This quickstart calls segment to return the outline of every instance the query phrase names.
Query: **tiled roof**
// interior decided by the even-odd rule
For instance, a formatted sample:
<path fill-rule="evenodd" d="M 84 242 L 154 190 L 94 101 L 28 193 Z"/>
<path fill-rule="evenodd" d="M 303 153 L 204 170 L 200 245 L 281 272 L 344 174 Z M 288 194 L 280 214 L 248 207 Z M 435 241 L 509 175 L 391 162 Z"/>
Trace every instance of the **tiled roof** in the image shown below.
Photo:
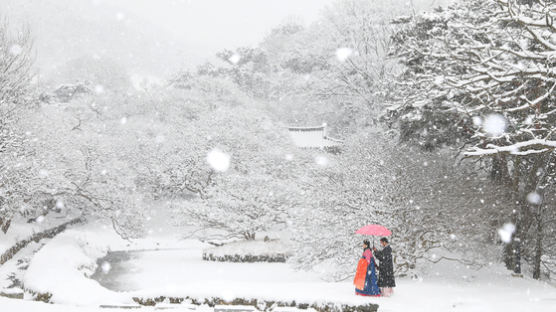
<path fill-rule="evenodd" d="M 340 146 L 343 140 L 332 138 L 326 135 L 326 124 L 320 126 L 308 127 L 288 127 L 289 132 L 295 145 L 302 148 L 317 148 L 322 149 L 332 147 Z"/>

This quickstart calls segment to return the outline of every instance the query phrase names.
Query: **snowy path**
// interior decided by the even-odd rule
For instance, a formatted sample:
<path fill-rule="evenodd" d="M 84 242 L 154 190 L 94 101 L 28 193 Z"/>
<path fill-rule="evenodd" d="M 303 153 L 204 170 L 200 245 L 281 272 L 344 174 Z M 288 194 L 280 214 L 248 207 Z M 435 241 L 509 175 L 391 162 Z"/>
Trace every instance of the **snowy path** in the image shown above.
<path fill-rule="evenodd" d="M 320 281 L 314 274 L 295 272 L 285 264 L 267 263 L 259 263 L 251 264 L 206 262 L 201 260 L 201 250 L 196 248 L 186 249 L 133 252 L 127 257 L 114 257 L 110 274 L 99 279 L 103 285 L 117 291 L 132 291 L 133 295 L 152 296 L 217 296 L 225 298 L 243 297 L 306 301 L 331 301 L 351 303 L 360 303 L 371 302 L 380 304 L 379 311 L 443 311 L 488 311 L 521 312 L 525 310 L 538 311 L 556 311 L 556 288 L 546 284 L 527 279 L 513 278 L 504 270 L 491 269 L 475 272 L 473 276 L 462 277 L 452 274 L 419 281 L 405 279 L 399 280 L 395 296 L 391 298 L 362 298 L 354 296 L 351 283 L 327 283 Z M 451 264 L 444 271 L 453 273 L 463 269 Z"/>

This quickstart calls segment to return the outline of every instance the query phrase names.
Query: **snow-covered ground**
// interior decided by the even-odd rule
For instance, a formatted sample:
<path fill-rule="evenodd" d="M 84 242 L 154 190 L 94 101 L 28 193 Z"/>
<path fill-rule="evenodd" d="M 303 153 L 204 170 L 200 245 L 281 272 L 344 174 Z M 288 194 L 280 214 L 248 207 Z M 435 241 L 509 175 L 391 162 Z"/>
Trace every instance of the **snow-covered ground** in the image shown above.
<path fill-rule="evenodd" d="M 553 311 L 556 307 L 556 288 L 546 284 L 528 279 L 511 277 L 508 271 L 498 266 L 475 271 L 459 268 L 452 264 L 441 265 L 439 275 L 419 280 L 399 279 L 394 298 L 366 298 L 356 297 L 351 282 L 331 283 L 323 282 L 314 274 L 293 271 L 286 264 L 270 263 L 261 263 L 251 264 L 202 262 L 198 251 L 185 249 L 142 253 L 126 262 L 131 271 L 118 276 L 123 288 L 134 289 L 134 296 L 155 297 L 159 295 L 174 296 L 217 296 L 226 298 L 241 297 L 286 300 L 295 300 L 303 302 L 328 301 L 357 304 L 372 302 L 380 305 L 379 311 L 486 311 L 520 312 L 527 308 L 533 311 Z"/>
<path fill-rule="evenodd" d="M 398 279 L 398 285 L 392 298 L 364 298 L 355 296 L 351 282 L 328 283 L 321 280 L 316 273 L 297 272 L 284 263 L 226 263 L 201 261 L 202 251 L 208 246 L 195 240 L 180 241 L 173 237 L 152 237 L 132 243 L 121 240 L 105 227 L 102 232 L 91 230 L 102 228 L 97 225 L 67 231 L 49 242 L 35 255 L 24 280 L 26 286 L 39 291 L 50 291 L 53 295 L 52 300 L 57 304 L 49 305 L 21 300 L 0 298 L 1 311 L 97 311 L 99 306 L 133 304 L 132 297 L 150 298 L 160 296 L 187 297 L 221 297 L 225 299 L 232 299 L 237 297 L 305 302 L 331 302 L 357 304 L 379 303 L 379 311 L 474 311 L 521 312 L 525 310 L 536 311 L 553 311 L 556 307 L 556 287 L 526 278 L 515 278 L 500 266 L 496 265 L 476 271 L 451 263 L 436 265 L 430 271 L 429 277 L 418 280 Z M 101 283 L 87 277 L 92 275 L 99 257 L 104 257 L 109 250 L 121 250 L 105 258 L 109 265 L 102 262 L 95 276 Z M 176 306 L 185 311 L 191 306 Z M 101 286 L 108 285 L 111 289 Z"/>

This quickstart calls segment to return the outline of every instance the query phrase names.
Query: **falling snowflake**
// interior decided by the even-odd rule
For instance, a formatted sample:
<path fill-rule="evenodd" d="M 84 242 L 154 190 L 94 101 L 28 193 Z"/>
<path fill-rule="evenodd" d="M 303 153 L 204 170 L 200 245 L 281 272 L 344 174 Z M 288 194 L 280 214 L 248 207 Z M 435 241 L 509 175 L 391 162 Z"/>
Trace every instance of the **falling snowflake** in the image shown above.
<path fill-rule="evenodd" d="M 285 159 L 289 161 L 293 160 L 293 155 L 291 154 L 286 154 L 285 157 Z"/>
<path fill-rule="evenodd" d="M 120 123 L 123 125 L 125 125 L 127 122 L 127 117 L 123 117 L 120 119 Z"/>
<path fill-rule="evenodd" d="M 36 218 L 36 222 L 38 223 L 42 223 L 45 219 L 45 218 L 44 216 L 40 216 Z"/>
<path fill-rule="evenodd" d="M 164 135 L 157 135 L 155 139 L 155 141 L 158 145 L 159 144 L 163 143 L 166 139 Z"/>
<path fill-rule="evenodd" d="M 12 55 L 18 55 L 22 53 L 23 49 L 20 45 L 16 44 L 13 44 L 10 48 L 9 50 Z"/>
<path fill-rule="evenodd" d="M 241 56 L 238 54 L 236 53 L 234 54 L 228 59 L 231 63 L 235 65 L 236 63 L 237 65 L 240 60 L 241 60 Z"/>
<path fill-rule="evenodd" d="M 450 239 L 455 240 L 457 238 L 455 234 L 450 234 Z"/>
<path fill-rule="evenodd" d="M 532 125 L 534 121 L 535 116 L 534 115 L 530 115 L 526 118 L 525 123 L 527 125 Z"/>
<path fill-rule="evenodd" d="M 227 154 L 216 148 L 215 148 L 207 154 L 206 162 L 216 171 L 220 172 L 224 172 L 227 171 L 230 165 L 230 156 Z"/>
<path fill-rule="evenodd" d="M 350 48 L 343 47 L 345 48 L 340 48 L 336 50 L 336 55 L 337 59 L 341 62 L 345 62 L 353 53 L 353 50 Z"/>
<path fill-rule="evenodd" d="M 102 271 L 104 274 L 108 274 L 111 269 L 111 264 L 109 262 L 105 261 L 104 261 L 101 266 Z"/>
<path fill-rule="evenodd" d="M 121 21 L 125 19 L 125 14 L 121 12 L 120 12 L 116 14 L 116 19 L 119 21 Z"/>
<path fill-rule="evenodd" d="M 39 175 L 42 177 L 46 177 L 50 174 L 49 173 L 47 170 L 43 169 L 40 169 L 42 170 L 39 170 Z"/>
<path fill-rule="evenodd" d="M 105 92 L 104 89 L 105 88 L 101 85 L 96 85 L 94 89 L 95 93 L 97 94 L 101 94 Z"/>
<path fill-rule="evenodd" d="M 511 241 L 512 236 L 516 229 L 514 224 L 510 223 L 506 223 L 503 227 L 498 230 L 498 233 L 501 239 L 504 243 L 510 243 Z"/>
<path fill-rule="evenodd" d="M 65 206 L 63 202 L 64 201 L 58 200 L 56 202 L 56 208 L 61 209 L 63 209 Z"/>
<path fill-rule="evenodd" d="M 536 192 L 532 192 L 528 194 L 527 197 L 526 196 L 528 202 L 532 204 L 537 205 L 541 204 L 542 200 L 542 199 L 541 195 Z"/>
<path fill-rule="evenodd" d="M 486 117 L 483 123 L 483 130 L 490 136 L 499 136 L 503 134 L 506 130 L 507 126 L 507 121 L 505 117 L 499 114 L 491 114 Z"/>
<path fill-rule="evenodd" d="M 482 121 L 481 117 L 477 116 L 473 116 L 475 117 L 472 117 L 472 121 L 475 127 L 480 127 L 482 125 Z"/>
<path fill-rule="evenodd" d="M 329 161 L 327 157 L 322 155 L 319 155 L 315 157 L 315 163 L 320 166 L 327 166 L 329 163 Z"/>

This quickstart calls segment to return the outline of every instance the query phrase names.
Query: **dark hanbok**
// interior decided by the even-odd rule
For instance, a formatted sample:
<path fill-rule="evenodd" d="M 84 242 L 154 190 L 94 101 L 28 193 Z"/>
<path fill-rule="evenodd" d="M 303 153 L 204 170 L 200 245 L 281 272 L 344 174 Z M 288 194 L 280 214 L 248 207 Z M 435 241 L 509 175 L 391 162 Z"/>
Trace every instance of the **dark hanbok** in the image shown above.
<path fill-rule="evenodd" d="M 392 288 L 396 286 L 395 282 L 393 265 L 392 252 L 390 245 L 388 245 L 381 250 L 376 250 L 375 253 L 376 258 L 379 260 L 380 264 L 379 273 L 378 286 L 382 288 Z"/>

